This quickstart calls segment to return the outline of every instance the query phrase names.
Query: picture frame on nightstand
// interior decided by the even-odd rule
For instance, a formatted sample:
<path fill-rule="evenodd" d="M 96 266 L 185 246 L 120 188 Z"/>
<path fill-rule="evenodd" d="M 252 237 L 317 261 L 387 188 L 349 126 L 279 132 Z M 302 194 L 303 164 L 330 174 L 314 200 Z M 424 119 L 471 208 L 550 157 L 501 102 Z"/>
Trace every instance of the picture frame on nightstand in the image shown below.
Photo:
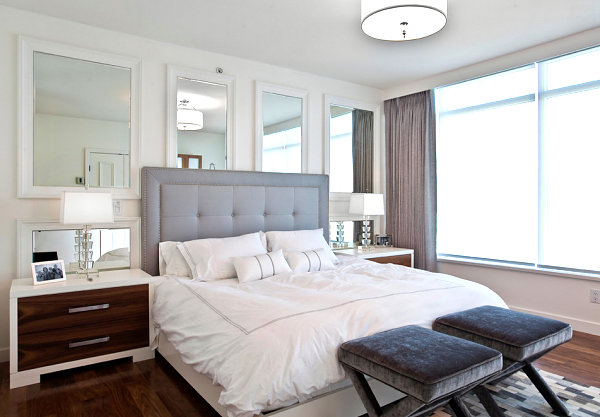
<path fill-rule="evenodd" d="M 53 260 L 51 261 L 47 261 L 32 263 L 31 265 L 33 281 L 34 285 L 52 283 L 66 280 L 66 275 L 64 261 L 62 260 Z"/>

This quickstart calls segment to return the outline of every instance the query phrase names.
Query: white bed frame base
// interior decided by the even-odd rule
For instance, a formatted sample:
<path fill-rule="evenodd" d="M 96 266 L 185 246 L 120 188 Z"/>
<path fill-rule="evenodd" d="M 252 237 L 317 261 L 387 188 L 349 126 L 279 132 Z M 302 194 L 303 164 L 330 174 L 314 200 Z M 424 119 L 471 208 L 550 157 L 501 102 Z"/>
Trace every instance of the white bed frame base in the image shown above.
<path fill-rule="evenodd" d="M 350 386 L 320 395 L 303 402 L 260 415 L 258 416 L 273 417 L 348 417 L 357 416 L 367 413 L 353 386 Z M 213 384 L 210 378 L 194 370 L 191 366 L 184 363 L 179 354 L 162 333 L 159 338 L 158 351 L 189 384 L 223 417 L 227 417 L 227 411 L 218 401 L 222 388 Z M 369 382 L 380 404 L 386 404 L 403 397 L 402 393 L 372 378 Z"/>

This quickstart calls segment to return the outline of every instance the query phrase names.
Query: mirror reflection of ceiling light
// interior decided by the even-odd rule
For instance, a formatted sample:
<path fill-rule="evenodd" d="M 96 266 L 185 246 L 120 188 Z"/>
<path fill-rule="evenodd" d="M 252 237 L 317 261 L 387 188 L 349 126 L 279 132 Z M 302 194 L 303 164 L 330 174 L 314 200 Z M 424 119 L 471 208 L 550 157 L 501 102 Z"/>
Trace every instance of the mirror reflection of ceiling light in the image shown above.
<path fill-rule="evenodd" d="M 213 97 L 203 94 L 196 93 L 186 88 L 185 91 L 180 91 L 177 96 L 179 102 L 183 99 L 185 99 L 192 103 L 194 108 L 205 110 L 215 109 L 224 106 L 225 102 L 225 93 L 221 96 L 217 97 Z"/>
<path fill-rule="evenodd" d="M 181 99 L 179 103 L 177 110 L 177 129 L 187 131 L 195 130 L 199 130 L 203 128 L 203 113 L 189 105 L 189 101 L 185 99 Z"/>
<path fill-rule="evenodd" d="M 399 41 L 412 40 L 427 37 L 439 31 L 445 26 L 447 19 L 447 0 L 419 0 L 415 1 L 383 0 L 361 0 L 361 22 L 363 32 L 369 36 L 380 40 Z"/>

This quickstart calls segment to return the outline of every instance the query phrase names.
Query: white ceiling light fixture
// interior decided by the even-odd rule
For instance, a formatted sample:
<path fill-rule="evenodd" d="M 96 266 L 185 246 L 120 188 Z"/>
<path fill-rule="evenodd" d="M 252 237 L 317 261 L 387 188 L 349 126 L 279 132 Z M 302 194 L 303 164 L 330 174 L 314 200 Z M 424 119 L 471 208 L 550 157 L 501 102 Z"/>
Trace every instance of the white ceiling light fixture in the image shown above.
<path fill-rule="evenodd" d="M 203 128 L 203 113 L 200 111 L 192 107 L 187 99 L 181 99 L 179 103 L 177 110 L 177 129 L 185 131 L 199 130 Z"/>
<path fill-rule="evenodd" d="M 447 19 L 447 0 L 417 0 L 413 1 L 383 0 L 361 0 L 361 19 L 363 32 L 369 36 L 380 40 L 399 41 L 413 40 L 427 37 L 439 31 L 445 26 Z"/>

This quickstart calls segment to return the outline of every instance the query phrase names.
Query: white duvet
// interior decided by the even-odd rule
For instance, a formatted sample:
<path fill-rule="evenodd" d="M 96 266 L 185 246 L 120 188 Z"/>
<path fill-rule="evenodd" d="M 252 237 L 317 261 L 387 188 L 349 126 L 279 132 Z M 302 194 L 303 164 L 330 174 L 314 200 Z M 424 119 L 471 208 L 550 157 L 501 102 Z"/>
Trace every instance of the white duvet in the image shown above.
<path fill-rule="evenodd" d="M 430 327 L 435 318 L 448 313 L 488 304 L 506 307 L 504 301 L 491 290 L 479 284 L 442 274 L 436 274 L 392 264 L 384 265 L 341 256 L 342 262 L 336 270 L 300 274 L 286 273 L 262 280 L 239 284 L 237 278 L 212 282 L 197 282 L 182 278 L 165 278 L 156 286 L 153 317 L 156 324 L 181 355 L 183 361 L 201 373 L 206 374 L 223 387 L 219 402 L 227 408 L 230 417 L 249 417 L 292 400 L 305 397 L 343 379 L 344 374 L 336 359 L 337 348 L 342 342 L 400 326 L 412 324 Z"/>

